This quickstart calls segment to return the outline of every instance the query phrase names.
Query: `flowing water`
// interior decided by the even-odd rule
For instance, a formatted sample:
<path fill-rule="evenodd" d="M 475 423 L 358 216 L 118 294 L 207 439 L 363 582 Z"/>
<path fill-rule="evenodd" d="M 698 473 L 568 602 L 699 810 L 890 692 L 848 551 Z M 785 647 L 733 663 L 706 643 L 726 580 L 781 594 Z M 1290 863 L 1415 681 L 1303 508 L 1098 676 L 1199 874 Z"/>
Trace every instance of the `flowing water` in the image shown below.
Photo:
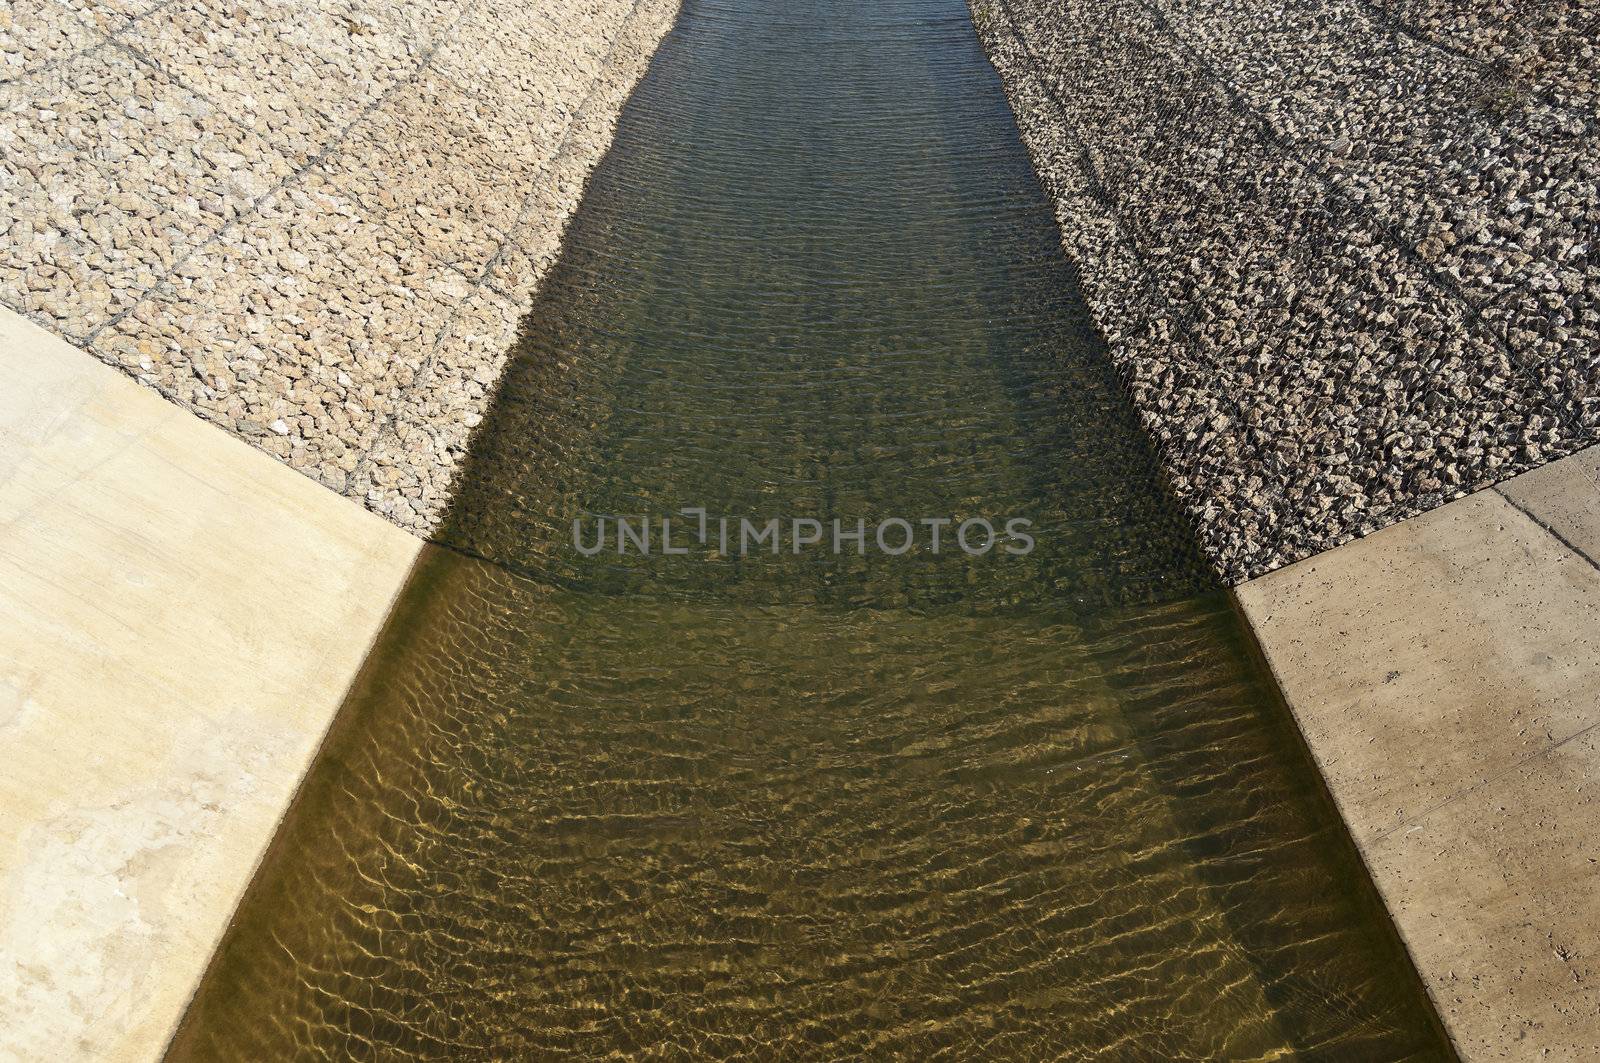
<path fill-rule="evenodd" d="M 1151 455 L 1085 316 L 1051 218 L 961 0 L 691 0 L 632 100 L 535 307 L 435 550 L 414 576 L 226 939 L 171 1050 L 174 1060 L 659 1058 L 1392 1059 L 1449 1057 L 1434 1018 L 1285 713 L 1159 485 Z M 578 552 L 571 522 L 592 542 L 601 517 L 655 518 L 653 550 Z M 721 517 L 785 521 L 781 552 L 721 542 Z M 1003 531 L 981 555 L 951 545 L 957 523 L 981 516 Z M 878 549 L 872 530 L 889 517 L 909 522 L 918 544 L 903 554 Z M 680 515 L 671 556 L 661 551 L 659 519 L 688 506 L 709 512 L 706 540 Z M 793 552 L 792 519 L 818 520 L 823 543 Z M 832 552 L 832 521 L 867 538 Z M 1034 549 L 1002 530 L 1007 519 L 1028 519 Z M 923 519 L 950 518 L 938 553 Z"/>

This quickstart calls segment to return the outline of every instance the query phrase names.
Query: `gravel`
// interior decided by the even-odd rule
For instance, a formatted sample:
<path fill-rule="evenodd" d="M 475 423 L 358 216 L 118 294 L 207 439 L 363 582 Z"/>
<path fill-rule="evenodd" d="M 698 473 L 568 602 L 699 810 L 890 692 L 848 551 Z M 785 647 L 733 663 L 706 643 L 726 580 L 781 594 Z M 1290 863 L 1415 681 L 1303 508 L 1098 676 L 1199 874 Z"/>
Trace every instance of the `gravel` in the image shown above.
<path fill-rule="evenodd" d="M 1595 0 L 1518 11 L 1473 0 L 1106 0 L 973 0 L 974 19 L 1004 84 L 1097 322 L 1207 551 L 1226 580 L 1241 582 L 1583 447 L 1600 435 L 1600 89 Z M 557 255 L 563 230 L 625 98 L 676 14 L 677 0 L 19 0 L 0 13 L 0 300 L 263 450 L 421 535 L 441 516 L 452 474 L 487 406 L 530 295 Z"/>
<path fill-rule="evenodd" d="M 421 535 L 433 530 L 472 428 L 481 422 L 530 295 L 550 266 L 589 172 L 610 142 L 615 117 L 677 13 L 677 0 L 19 0 L 0 13 L 0 301 L 281 460 Z"/>
<path fill-rule="evenodd" d="M 1596 114 L 1594 7 L 1552 8 L 1518 27 L 1504 11 L 1437 4 L 1327 0 L 1113 0 L 1093 6 L 1049 0 L 973 0 L 973 15 L 1057 215 L 1093 314 L 1207 552 L 1226 581 L 1239 582 L 1360 536 L 1593 443 L 1600 431 L 1600 160 Z"/>

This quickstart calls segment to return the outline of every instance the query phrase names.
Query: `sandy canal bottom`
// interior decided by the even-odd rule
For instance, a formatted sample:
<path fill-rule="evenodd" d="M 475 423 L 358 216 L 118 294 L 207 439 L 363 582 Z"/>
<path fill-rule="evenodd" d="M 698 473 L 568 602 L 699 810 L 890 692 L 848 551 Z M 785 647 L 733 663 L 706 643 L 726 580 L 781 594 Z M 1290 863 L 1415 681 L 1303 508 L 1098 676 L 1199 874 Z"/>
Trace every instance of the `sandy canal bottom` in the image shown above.
<path fill-rule="evenodd" d="M 1396 1059 L 1448 1057 L 1431 1012 L 1276 696 L 1159 486 L 1151 453 L 1086 320 L 1047 208 L 961 0 L 690 2 L 632 101 L 526 326 L 492 415 L 476 438 L 442 541 L 414 578 L 244 905 L 175 1042 L 173 1059 L 855 1058 Z M 682 507 L 763 520 L 1028 519 L 1033 550 L 857 552 L 746 553 L 692 542 L 682 555 L 574 551 L 572 520 L 674 515 Z"/>

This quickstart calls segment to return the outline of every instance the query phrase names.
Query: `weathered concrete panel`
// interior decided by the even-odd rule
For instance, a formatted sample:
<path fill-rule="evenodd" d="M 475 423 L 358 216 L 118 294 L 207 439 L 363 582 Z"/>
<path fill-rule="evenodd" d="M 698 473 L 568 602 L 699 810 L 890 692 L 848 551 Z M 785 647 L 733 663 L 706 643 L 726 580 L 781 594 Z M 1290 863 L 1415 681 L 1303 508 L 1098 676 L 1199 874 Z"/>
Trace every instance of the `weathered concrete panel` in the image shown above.
<path fill-rule="evenodd" d="M 0 315 L 0 572 L 0 952 L 0 1056 L 28 1060 L 149 1060 L 158 1056 L 421 544 L 417 539 L 170 403 L 8 310 Z"/>
<path fill-rule="evenodd" d="M 1463 1056 L 1469 1059 L 1600 1059 L 1600 740 L 1600 447 L 1557 462 L 1368 537 L 1242 585 L 1237 593 L 1314 754 Z"/>

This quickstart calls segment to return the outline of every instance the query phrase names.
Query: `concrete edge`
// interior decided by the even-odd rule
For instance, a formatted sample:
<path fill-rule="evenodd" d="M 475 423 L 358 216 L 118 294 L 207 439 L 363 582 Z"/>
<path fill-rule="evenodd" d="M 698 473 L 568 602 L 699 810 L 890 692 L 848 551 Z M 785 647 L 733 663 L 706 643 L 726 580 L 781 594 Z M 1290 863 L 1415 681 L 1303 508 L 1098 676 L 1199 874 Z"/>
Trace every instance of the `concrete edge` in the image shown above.
<path fill-rule="evenodd" d="M 9 384 L 0 397 L 0 616 L 0 728 L 10 756 L 0 790 L 0 950 L 0 997 L 7 1054 L 16 1059 L 150 1060 L 159 1057 L 271 838 L 424 546 L 421 541 L 158 396 L 79 349 L 9 311 L 0 310 L 0 366 Z"/>
<path fill-rule="evenodd" d="M 1515 1058 L 1600 1058 L 1600 890 L 1600 816 L 1600 568 L 1600 448 L 1592 448 L 1235 587 L 1234 596 L 1458 1052 L 1467 1060 Z"/>
<path fill-rule="evenodd" d="M 1315 768 L 1315 784 L 1335 810 L 1342 828 L 1341 843 L 1346 846 L 1348 855 L 1363 872 L 1369 891 L 1363 899 L 1371 917 L 1411 961 L 1411 976 L 1422 997 L 1427 1000 L 1432 1009 L 1429 1019 L 1443 1041 L 1453 1044 L 1454 1040 L 1442 1018 L 1443 1012 L 1430 987 L 1418 970 L 1404 931 L 1396 921 L 1393 908 L 1377 884 L 1367 852 L 1352 833 L 1349 819 L 1331 785 L 1328 773 L 1308 738 L 1300 717 L 1286 695 L 1283 677 L 1260 638 L 1258 631 L 1238 593 L 1238 587 L 1226 588 L 1228 600 L 1242 632 L 1247 651 L 1255 665 L 1268 675 L 1280 708 L 1290 719 L 1298 750 Z"/>
<path fill-rule="evenodd" d="M 314 766 L 336 732 L 346 704 L 357 685 L 362 682 L 369 660 L 370 651 L 382 636 L 418 569 L 425 564 L 430 552 L 441 548 L 432 543 L 422 541 L 418 550 L 390 595 L 362 654 L 360 663 L 351 673 L 337 699 L 337 707 L 328 718 L 273 821 L 264 842 L 256 852 L 236 891 L 226 906 L 227 915 L 205 949 L 206 959 L 194 977 L 167 1029 L 161 1038 L 161 1054 L 164 1058 L 232 925 L 247 894 L 278 838 L 282 825 L 297 803 Z"/>

